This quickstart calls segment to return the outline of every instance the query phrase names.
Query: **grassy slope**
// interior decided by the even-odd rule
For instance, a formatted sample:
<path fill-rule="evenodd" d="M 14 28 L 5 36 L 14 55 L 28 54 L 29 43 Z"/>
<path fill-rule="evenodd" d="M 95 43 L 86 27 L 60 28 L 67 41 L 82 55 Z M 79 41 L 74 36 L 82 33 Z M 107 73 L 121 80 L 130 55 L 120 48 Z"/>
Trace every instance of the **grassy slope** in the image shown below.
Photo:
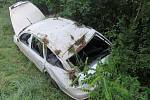
<path fill-rule="evenodd" d="M 46 79 L 47 78 L 43 75 L 45 74 L 40 73 L 38 69 L 19 51 L 13 42 L 13 37 L 14 31 L 13 33 L 12 27 L 10 21 L 8 7 L 10 5 L 6 5 L 4 8 L 0 8 L 0 100 L 70 100 L 70 98 L 58 89 L 57 89 L 51 84 L 50 80 Z"/>

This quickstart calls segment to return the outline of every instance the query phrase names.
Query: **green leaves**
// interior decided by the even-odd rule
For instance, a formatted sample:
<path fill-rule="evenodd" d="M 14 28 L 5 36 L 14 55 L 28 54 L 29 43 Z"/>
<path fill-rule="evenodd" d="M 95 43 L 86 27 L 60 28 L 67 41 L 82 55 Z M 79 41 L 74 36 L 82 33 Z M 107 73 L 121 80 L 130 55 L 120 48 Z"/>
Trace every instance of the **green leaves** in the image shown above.
<path fill-rule="evenodd" d="M 146 99 L 146 92 L 142 91 L 139 91 L 142 89 L 138 80 L 136 79 L 138 78 L 134 78 L 129 75 L 118 72 L 116 66 L 115 68 L 113 64 L 110 60 L 108 64 L 104 64 L 98 63 L 96 70 L 96 73 L 95 73 L 91 75 L 87 75 L 87 76 L 83 82 L 89 84 L 90 87 L 95 87 L 94 91 L 93 91 L 89 94 L 89 98 L 92 100 L 127 100 L 125 99 L 133 100 L 137 99 L 136 100 L 141 98 Z"/>

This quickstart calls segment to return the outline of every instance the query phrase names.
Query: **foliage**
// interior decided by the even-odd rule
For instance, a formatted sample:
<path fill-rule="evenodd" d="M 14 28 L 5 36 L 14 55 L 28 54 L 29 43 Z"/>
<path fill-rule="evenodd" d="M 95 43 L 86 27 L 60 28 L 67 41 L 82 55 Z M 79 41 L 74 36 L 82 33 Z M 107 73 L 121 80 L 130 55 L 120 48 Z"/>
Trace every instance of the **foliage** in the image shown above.
<path fill-rule="evenodd" d="M 147 92 L 146 92 L 145 88 L 141 87 L 139 81 L 137 80 L 138 79 L 130 76 L 131 75 L 123 74 L 117 71 L 117 67 L 116 69 L 114 65 L 113 67 L 114 62 L 113 61 L 109 61 L 109 63 L 107 64 L 98 63 L 96 70 L 94 71 L 97 71 L 93 74 L 92 75 L 88 74 L 86 78 L 83 82 L 83 83 L 87 83 L 91 86 L 89 87 L 95 87 L 94 91 L 91 92 L 89 96 L 89 99 L 92 100 L 127 100 L 125 99 L 134 100 L 147 100 L 148 98 Z"/>
<path fill-rule="evenodd" d="M 41 1 L 45 3 L 49 9 L 49 12 L 56 14 L 56 13 L 61 16 L 65 17 L 70 18 L 76 21 L 92 27 L 97 28 L 95 29 L 102 32 L 107 31 L 108 31 L 110 27 L 112 27 L 116 22 L 117 24 L 118 18 L 124 16 L 126 20 L 126 23 L 128 23 L 128 21 L 131 17 L 136 16 L 136 11 L 139 5 L 140 0 L 116 0 L 118 1 L 110 0 L 39 0 L 31 0 L 38 4 L 40 4 Z"/>
<path fill-rule="evenodd" d="M 149 87 L 150 81 L 149 82 L 150 74 L 150 65 L 149 67 L 150 61 L 149 62 L 150 56 L 150 50 L 149 52 L 150 44 L 149 38 L 150 32 L 150 26 L 149 21 L 150 23 L 150 17 L 148 12 L 146 11 L 150 9 L 150 8 L 147 2 L 146 1 L 142 1 L 140 6 L 138 8 L 136 16 L 132 17 L 128 20 L 128 24 L 125 17 L 120 18 L 118 22 L 118 23 L 114 25 L 111 29 L 104 34 L 107 34 L 111 40 L 113 40 L 112 54 L 110 58 L 109 64 L 104 67 L 107 69 L 103 72 L 105 73 L 109 72 L 107 70 L 111 68 L 108 67 L 111 67 L 114 69 L 109 71 L 113 77 L 107 77 L 104 75 L 99 75 L 99 73 L 103 73 L 98 71 L 95 74 L 96 76 L 89 79 L 92 80 L 89 84 L 94 84 L 91 82 L 97 82 L 98 80 L 100 84 L 96 85 L 98 86 L 90 96 L 92 100 L 98 99 L 97 100 L 101 99 L 105 99 L 109 100 L 114 99 L 124 100 L 128 99 L 133 100 L 148 100 L 148 97 L 150 93 L 149 91 Z M 120 91 L 120 90 L 124 89 L 128 94 L 124 94 L 126 92 L 124 91 Z M 120 94 L 115 95 L 117 94 L 114 93 L 119 93 L 116 91 L 119 91 Z M 97 70 L 101 70 L 98 68 L 102 66 L 98 66 Z M 108 86 L 106 92 L 105 86 Z M 116 87 L 119 85 L 120 89 Z M 118 73 L 115 76 L 114 73 Z M 98 78 L 98 77 L 102 77 L 103 78 Z M 146 89 L 143 87 L 147 87 Z M 123 93 L 123 96 L 121 95 L 122 93 Z M 115 68 L 116 71 L 114 71 Z M 97 95 L 99 94 L 100 96 Z"/>
<path fill-rule="evenodd" d="M 116 41 L 115 40 L 113 51 L 114 61 L 118 61 L 114 64 L 116 65 L 118 70 L 124 73 L 128 73 L 132 76 L 140 78 L 139 79 L 143 84 L 144 85 L 149 85 L 150 65 L 149 67 L 150 59 L 149 61 L 150 53 L 149 49 L 150 47 L 150 42 L 148 38 L 150 35 L 149 24 L 148 26 L 149 19 L 145 20 L 143 19 L 139 19 L 139 21 L 135 26 L 135 24 L 128 27 L 118 27 L 122 29 L 120 29 L 119 34 Z"/>

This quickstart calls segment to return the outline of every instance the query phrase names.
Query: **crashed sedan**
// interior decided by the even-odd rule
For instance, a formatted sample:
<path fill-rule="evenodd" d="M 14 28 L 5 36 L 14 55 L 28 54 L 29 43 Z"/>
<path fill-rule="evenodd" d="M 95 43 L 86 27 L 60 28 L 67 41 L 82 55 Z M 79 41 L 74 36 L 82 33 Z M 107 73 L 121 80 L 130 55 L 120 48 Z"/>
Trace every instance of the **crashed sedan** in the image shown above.
<path fill-rule="evenodd" d="M 88 98 L 88 92 L 83 91 L 83 88 L 89 87 L 85 84 L 82 84 L 82 80 L 83 80 L 85 76 L 83 72 L 84 68 L 84 62 L 87 61 L 87 67 L 91 68 L 96 69 L 97 61 L 100 59 L 103 63 L 109 55 L 109 51 L 111 42 L 107 39 L 100 33 L 93 29 L 77 23 L 68 19 L 57 17 L 46 18 L 38 8 L 29 1 L 20 2 L 16 3 L 9 7 L 11 21 L 15 33 L 14 36 L 14 41 L 15 43 L 28 59 L 32 61 L 41 72 L 46 73 L 52 78 L 61 90 L 71 97 L 75 99 L 84 99 Z M 72 84 L 76 78 L 77 80 L 76 84 Z M 88 73 L 95 73 L 89 69 Z"/>

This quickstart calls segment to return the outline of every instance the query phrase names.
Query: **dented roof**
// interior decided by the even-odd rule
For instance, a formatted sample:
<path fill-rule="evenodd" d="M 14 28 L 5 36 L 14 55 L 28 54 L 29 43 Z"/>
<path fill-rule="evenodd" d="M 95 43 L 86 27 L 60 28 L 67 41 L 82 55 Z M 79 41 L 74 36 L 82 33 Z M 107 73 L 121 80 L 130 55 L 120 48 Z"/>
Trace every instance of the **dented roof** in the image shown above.
<path fill-rule="evenodd" d="M 66 19 L 62 18 L 58 17 L 60 18 L 49 18 L 47 19 L 34 24 L 33 25 L 28 27 L 26 30 L 30 30 L 34 35 L 42 34 L 46 34 L 48 37 L 49 42 L 48 46 L 55 52 L 57 52 L 59 51 L 58 55 L 66 59 L 72 55 L 69 51 L 70 47 L 76 43 L 74 42 L 76 42 L 84 36 L 85 36 L 85 42 L 88 42 L 90 38 L 92 38 L 95 32 L 95 30 L 87 28 L 84 26 L 79 26 L 73 21 Z M 76 44 L 75 48 L 77 49 L 78 47 Z"/>

